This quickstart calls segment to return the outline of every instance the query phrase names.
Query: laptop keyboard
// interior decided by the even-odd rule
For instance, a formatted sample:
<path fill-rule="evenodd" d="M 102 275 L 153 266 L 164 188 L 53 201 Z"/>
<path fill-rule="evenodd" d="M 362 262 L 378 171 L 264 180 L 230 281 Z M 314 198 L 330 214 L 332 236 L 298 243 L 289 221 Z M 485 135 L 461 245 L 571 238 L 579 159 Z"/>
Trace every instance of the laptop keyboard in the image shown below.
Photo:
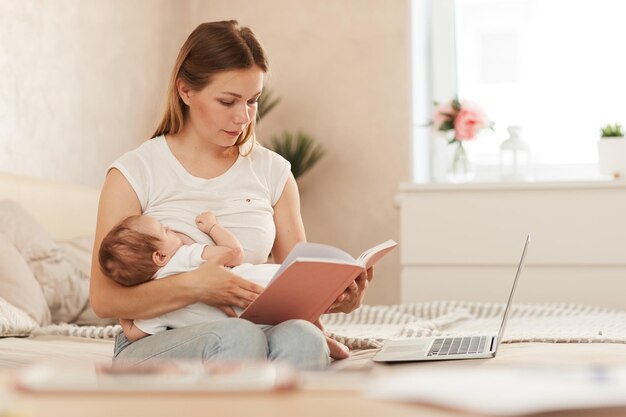
<path fill-rule="evenodd" d="M 438 338 L 434 341 L 430 350 L 426 356 L 440 356 L 464 354 L 472 354 L 484 352 L 486 346 L 487 336 L 469 336 L 467 337 L 458 337 Z"/>

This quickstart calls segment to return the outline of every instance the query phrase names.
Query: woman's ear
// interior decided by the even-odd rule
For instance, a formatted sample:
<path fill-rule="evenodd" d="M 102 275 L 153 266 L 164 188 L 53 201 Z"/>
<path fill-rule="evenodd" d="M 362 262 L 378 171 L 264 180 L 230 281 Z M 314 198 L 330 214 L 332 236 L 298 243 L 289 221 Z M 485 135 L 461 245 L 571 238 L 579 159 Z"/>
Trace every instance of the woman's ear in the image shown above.
<path fill-rule="evenodd" d="M 162 267 L 167 263 L 166 260 L 166 255 L 158 251 L 154 251 L 152 255 L 152 259 L 155 264 L 160 267 Z"/>
<path fill-rule="evenodd" d="M 190 95 L 192 91 L 181 79 L 177 79 L 176 82 L 176 86 L 179 96 L 183 101 L 185 104 L 189 106 L 190 102 Z"/>

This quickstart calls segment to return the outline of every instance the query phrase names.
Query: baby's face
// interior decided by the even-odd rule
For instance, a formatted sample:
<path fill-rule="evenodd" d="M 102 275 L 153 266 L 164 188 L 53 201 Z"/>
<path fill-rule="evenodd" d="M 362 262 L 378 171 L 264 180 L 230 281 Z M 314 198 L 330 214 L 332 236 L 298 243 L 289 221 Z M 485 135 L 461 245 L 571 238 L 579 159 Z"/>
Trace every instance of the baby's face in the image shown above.
<path fill-rule="evenodd" d="M 153 218 L 149 216 L 142 216 L 139 220 L 138 224 L 142 232 L 149 234 L 156 237 L 160 240 L 159 251 L 165 255 L 168 261 L 183 244 L 181 239 L 176 233 Z"/>

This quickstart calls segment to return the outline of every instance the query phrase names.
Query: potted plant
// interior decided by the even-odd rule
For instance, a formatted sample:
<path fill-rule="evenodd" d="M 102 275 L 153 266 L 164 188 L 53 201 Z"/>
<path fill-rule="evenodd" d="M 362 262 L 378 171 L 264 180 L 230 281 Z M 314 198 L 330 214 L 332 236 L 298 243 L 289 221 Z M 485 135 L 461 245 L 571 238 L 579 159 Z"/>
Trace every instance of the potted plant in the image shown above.
<path fill-rule="evenodd" d="M 322 157 L 325 153 L 324 149 L 320 144 L 316 144 L 313 138 L 302 132 L 292 133 L 285 130 L 282 134 L 273 136 L 266 145 L 270 149 L 282 156 L 290 162 L 293 175 L 297 179 L 303 174 L 313 167 Z M 264 89 L 258 101 L 257 124 L 282 100 L 273 96 L 272 92 L 268 89 Z"/>
<path fill-rule="evenodd" d="M 599 170 L 601 175 L 609 175 L 616 179 L 621 178 L 626 178 L 626 141 L 624 138 L 624 133 L 622 127 L 619 123 L 611 124 L 610 123 L 601 128 L 601 137 L 598 143 Z"/>

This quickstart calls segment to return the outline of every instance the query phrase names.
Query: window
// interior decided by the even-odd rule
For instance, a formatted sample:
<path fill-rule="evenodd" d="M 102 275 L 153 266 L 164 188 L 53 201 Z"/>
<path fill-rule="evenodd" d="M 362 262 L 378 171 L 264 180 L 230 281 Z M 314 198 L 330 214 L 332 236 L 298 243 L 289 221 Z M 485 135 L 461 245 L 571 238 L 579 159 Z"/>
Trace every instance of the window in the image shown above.
<path fill-rule="evenodd" d="M 594 177 L 597 158 L 596 143 L 602 125 L 615 122 L 626 123 L 626 81 L 626 56 L 623 52 L 623 18 L 626 14 L 626 2 L 619 0 L 435 0 L 431 2 L 431 66 L 430 80 L 434 86 L 431 95 L 432 99 L 443 101 L 456 94 L 480 103 L 495 122 L 495 132 L 489 132 L 473 144 L 478 179 L 496 179 L 499 145 L 507 136 L 506 126 L 517 125 L 523 126 L 523 137 L 531 145 L 534 176 L 552 178 L 567 171 L 569 177 Z M 453 44 L 453 52 L 439 51 Z M 447 74 L 445 68 L 454 68 L 453 74 Z"/>

